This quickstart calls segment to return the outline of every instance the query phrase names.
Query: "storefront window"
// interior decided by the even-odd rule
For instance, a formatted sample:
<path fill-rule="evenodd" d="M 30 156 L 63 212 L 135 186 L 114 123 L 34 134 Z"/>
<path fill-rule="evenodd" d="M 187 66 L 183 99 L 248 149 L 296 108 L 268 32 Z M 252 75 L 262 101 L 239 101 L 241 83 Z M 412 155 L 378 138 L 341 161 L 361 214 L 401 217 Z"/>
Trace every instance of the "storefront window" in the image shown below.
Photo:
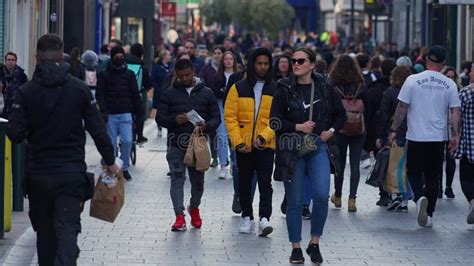
<path fill-rule="evenodd" d="M 115 17 L 112 19 L 111 32 L 111 39 L 121 39 L 121 18 L 119 17 Z"/>
<path fill-rule="evenodd" d="M 128 21 L 128 24 L 126 28 L 125 38 L 125 42 L 128 44 L 140 43 L 143 44 L 144 37 L 143 20 L 142 18 L 129 17 L 127 21 Z"/>

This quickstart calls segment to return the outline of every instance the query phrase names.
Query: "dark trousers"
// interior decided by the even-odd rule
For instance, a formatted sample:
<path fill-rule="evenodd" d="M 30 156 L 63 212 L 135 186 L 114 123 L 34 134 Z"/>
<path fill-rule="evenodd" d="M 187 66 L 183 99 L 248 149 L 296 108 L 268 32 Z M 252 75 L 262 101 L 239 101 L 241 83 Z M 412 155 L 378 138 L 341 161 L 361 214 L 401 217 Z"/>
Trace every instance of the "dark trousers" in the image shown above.
<path fill-rule="evenodd" d="M 217 147 L 217 142 L 216 133 L 213 133 L 208 135 L 210 145 L 211 159 L 216 159 L 218 158 Z"/>
<path fill-rule="evenodd" d="M 465 196 L 468 201 L 469 202 L 474 199 L 474 163 L 469 162 L 469 160 L 465 157 L 463 157 L 460 162 L 460 181 L 462 190 Z"/>
<path fill-rule="evenodd" d="M 446 188 L 451 188 L 453 183 L 456 166 L 455 159 L 451 156 L 449 151 L 448 148 L 449 142 L 445 142 L 445 160 L 446 164 L 445 169 L 446 178 L 446 182 L 445 184 Z M 443 185 L 442 178 L 443 180 L 442 169 L 443 165 L 441 163 L 441 169 L 439 177 L 439 189 L 443 191 Z"/>
<path fill-rule="evenodd" d="M 414 194 L 414 201 L 416 202 L 420 197 L 425 196 L 428 200 L 427 214 L 431 217 L 435 209 L 439 186 L 439 177 L 441 169 L 439 166 L 443 164 L 444 148 L 444 142 L 422 142 L 408 141 L 407 158 L 407 173 L 410 185 Z"/>
<path fill-rule="evenodd" d="M 271 177 L 273 172 L 274 152 L 272 149 L 255 149 L 249 153 L 243 153 L 237 152 L 237 162 L 239 170 L 239 191 L 242 210 L 242 217 L 250 217 L 253 221 L 252 195 L 252 180 L 256 171 L 259 191 L 260 192 L 259 213 L 259 218 L 267 218 L 269 221 L 272 211 L 272 197 L 273 191 L 271 181 Z"/>
<path fill-rule="evenodd" d="M 77 244 L 77 236 L 81 232 L 80 215 L 82 211 L 84 195 L 87 183 L 84 174 L 75 174 L 66 176 L 55 176 L 31 177 L 27 179 L 27 192 L 29 200 L 29 215 L 33 228 L 37 233 L 37 253 L 40 266 L 59 265 L 76 265 L 76 261 L 79 255 L 79 248 Z"/>
<path fill-rule="evenodd" d="M 339 156 L 341 171 L 342 175 L 335 175 L 335 195 L 340 198 L 342 194 L 342 189 L 344 177 L 344 171 L 346 163 L 346 158 L 347 150 L 349 147 L 349 152 L 350 168 L 351 172 L 350 177 L 350 191 L 349 198 L 355 198 L 357 194 L 357 191 L 360 179 L 360 164 L 361 154 L 365 139 L 365 135 L 352 136 L 348 136 L 343 134 L 336 133 L 337 142 L 339 149 Z"/>

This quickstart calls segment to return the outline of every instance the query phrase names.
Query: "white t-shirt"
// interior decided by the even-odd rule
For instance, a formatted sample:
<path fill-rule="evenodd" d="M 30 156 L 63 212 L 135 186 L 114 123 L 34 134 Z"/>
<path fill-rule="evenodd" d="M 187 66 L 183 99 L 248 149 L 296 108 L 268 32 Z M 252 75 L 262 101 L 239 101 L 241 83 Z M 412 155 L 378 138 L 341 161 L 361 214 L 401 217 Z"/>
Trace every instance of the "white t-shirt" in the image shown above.
<path fill-rule="evenodd" d="M 187 87 L 186 90 L 188 93 L 189 94 L 191 94 L 191 90 L 192 91 L 194 87 Z"/>
<path fill-rule="evenodd" d="M 228 81 L 230 77 L 233 73 L 224 72 L 224 74 L 226 79 L 226 83 L 225 83 L 227 87 Z"/>
<path fill-rule="evenodd" d="M 407 140 L 422 142 L 437 141 L 444 141 L 448 140 L 448 115 L 451 108 L 462 106 L 461 105 L 457 90 L 456 83 L 439 72 L 428 70 L 418 74 L 409 76 L 403 85 L 399 94 L 398 99 L 403 102 L 409 104 L 407 118 L 408 125 Z"/>
<path fill-rule="evenodd" d="M 258 113 L 260 104 L 261 102 L 262 93 L 264 85 L 264 81 L 257 81 L 254 87 L 255 103 L 255 109 L 254 118 L 256 121 Z"/>

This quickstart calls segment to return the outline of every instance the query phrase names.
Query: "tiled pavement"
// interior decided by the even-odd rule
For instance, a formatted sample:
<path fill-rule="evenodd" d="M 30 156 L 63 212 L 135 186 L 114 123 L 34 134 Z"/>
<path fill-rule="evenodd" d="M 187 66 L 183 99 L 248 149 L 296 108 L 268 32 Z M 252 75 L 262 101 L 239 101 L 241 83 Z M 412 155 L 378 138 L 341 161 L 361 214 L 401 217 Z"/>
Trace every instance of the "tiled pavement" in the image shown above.
<path fill-rule="evenodd" d="M 286 221 L 278 209 L 283 193 L 283 184 L 274 181 L 274 208 L 272 221 L 275 230 L 268 238 L 261 238 L 255 235 L 242 235 L 238 233 L 240 217 L 232 213 L 231 208 L 233 190 L 232 179 L 217 180 L 218 169 L 207 171 L 205 189 L 201 209 L 203 225 L 201 230 L 192 229 L 188 222 L 188 232 L 170 232 L 170 226 L 174 218 L 169 192 L 170 179 L 165 175 L 168 169 L 165 158 L 165 139 L 156 139 L 156 128 L 151 124 L 147 129 L 146 135 L 151 137 L 150 142 L 139 149 L 137 166 L 130 170 L 134 180 L 126 184 L 126 203 L 114 225 L 88 217 L 88 206 L 82 216 L 83 231 L 79 238 L 81 253 L 77 264 L 84 265 L 272 265 L 280 264 L 287 265 L 291 248 L 287 238 Z M 467 203 L 461 192 L 457 175 L 454 184 L 455 200 L 442 199 L 438 202 L 433 229 L 418 228 L 415 217 L 415 205 L 410 202 L 409 213 L 388 213 L 385 209 L 374 204 L 377 198 L 378 190 L 363 184 L 367 171 L 363 170 L 357 201 L 358 213 L 347 213 L 347 194 L 343 196 L 343 209 L 336 209 L 330 204 L 329 215 L 321 242 L 321 250 L 326 264 L 357 265 L 442 265 L 450 264 L 463 265 L 474 265 L 474 227 L 466 224 Z M 37 264 L 37 258 L 28 259 L 34 246 L 34 235 L 31 230 L 23 235 L 11 251 L 9 256 L 0 261 L 8 265 Z M 99 156 L 89 142 L 87 160 L 91 167 L 96 169 Z M 303 221 L 303 245 L 309 240 L 309 221 Z M 188 201 L 190 188 L 187 182 L 184 195 Z M 343 191 L 347 193 L 348 183 L 347 177 Z M 254 204 L 256 212 L 259 204 Z M 306 264 L 310 261 L 306 255 Z M 24 249 L 17 249 L 20 244 Z"/>

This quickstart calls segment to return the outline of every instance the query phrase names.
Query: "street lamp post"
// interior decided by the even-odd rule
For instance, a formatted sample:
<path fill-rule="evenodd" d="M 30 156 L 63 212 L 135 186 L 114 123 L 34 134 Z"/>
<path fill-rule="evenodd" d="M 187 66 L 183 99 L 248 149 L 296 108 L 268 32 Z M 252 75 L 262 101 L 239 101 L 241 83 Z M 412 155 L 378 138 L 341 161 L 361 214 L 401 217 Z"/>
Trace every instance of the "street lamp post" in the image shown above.
<path fill-rule="evenodd" d="M 410 41 L 409 39 L 410 33 L 410 8 L 411 2 L 410 0 L 406 0 L 406 25 L 405 42 L 405 46 L 407 49 L 410 45 Z"/>

